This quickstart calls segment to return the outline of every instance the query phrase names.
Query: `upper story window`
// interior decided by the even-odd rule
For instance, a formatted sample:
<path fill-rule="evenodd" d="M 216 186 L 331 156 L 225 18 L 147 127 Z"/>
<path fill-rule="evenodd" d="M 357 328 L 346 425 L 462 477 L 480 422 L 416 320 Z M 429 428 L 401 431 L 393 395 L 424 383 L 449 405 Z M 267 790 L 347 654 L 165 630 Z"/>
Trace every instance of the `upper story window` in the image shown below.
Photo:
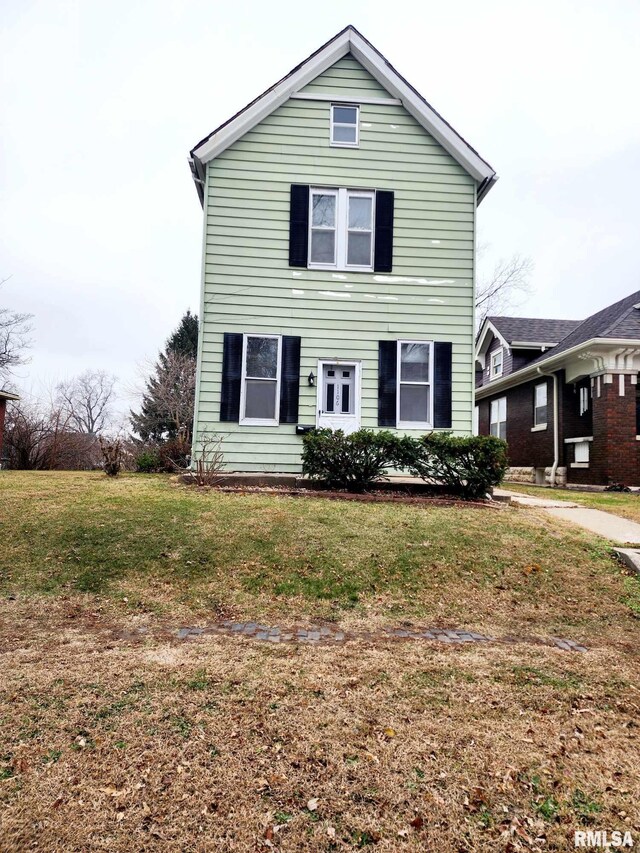
<path fill-rule="evenodd" d="M 374 191 L 312 188 L 309 195 L 310 206 L 309 219 L 309 267 L 360 270 L 369 271 L 373 270 L 374 229 Z"/>
<path fill-rule="evenodd" d="M 503 348 L 501 347 L 490 355 L 490 374 L 489 378 L 492 379 L 500 377 L 503 372 Z"/>
<path fill-rule="evenodd" d="M 534 427 L 546 427 L 547 423 L 547 383 L 541 383 L 543 384 L 536 385 L 534 391 Z"/>
<path fill-rule="evenodd" d="M 419 341 L 400 341 L 398 342 L 397 413 L 397 426 L 401 428 L 428 428 L 433 424 L 432 407 L 432 386 L 433 382 L 432 369 L 433 363 L 432 350 L 433 346 L 431 342 Z"/>
<path fill-rule="evenodd" d="M 330 141 L 332 146 L 355 147 L 359 146 L 359 106 L 333 104 L 331 108 L 330 135 Z"/>
<path fill-rule="evenodd" d="M 281 337 L 274 335 L 264 336 L 245 334 L 243 338 L 242 367 L 240 394 L 240 424 L 268 425 L 278 425 L 278 405 L 280 389 Z"/>

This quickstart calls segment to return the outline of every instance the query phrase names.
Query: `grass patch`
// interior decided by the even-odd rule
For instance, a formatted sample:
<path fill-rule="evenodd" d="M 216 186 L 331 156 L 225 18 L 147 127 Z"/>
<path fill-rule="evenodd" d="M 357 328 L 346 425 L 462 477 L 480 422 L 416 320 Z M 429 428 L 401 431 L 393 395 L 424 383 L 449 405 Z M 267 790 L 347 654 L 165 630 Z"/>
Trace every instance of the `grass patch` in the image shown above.
<path fill-rule="evenodd" d="M 1 472 L 0 497 L 4 511 L 0 526 L 4 548 L 0 556 L 0 594 L 88 595 L 102 598 L 121 610 L 187 619 L 200 614 L 267 620 L 327 618 L 376 621 L 419 620 L 451 625 L 482 624 L 494 632 L 528 629 L 571 635 L 616 619 L 619 602 L 624 599 L 630 614 L 638 609 L 602 540 L 579 531 L 571 531 L 526 510 L 456 506 L 347 503 L 259 494 L 206 493 L 183 487 L 164 476 L 126 475 L 112 480 L 94 472 Z"/>

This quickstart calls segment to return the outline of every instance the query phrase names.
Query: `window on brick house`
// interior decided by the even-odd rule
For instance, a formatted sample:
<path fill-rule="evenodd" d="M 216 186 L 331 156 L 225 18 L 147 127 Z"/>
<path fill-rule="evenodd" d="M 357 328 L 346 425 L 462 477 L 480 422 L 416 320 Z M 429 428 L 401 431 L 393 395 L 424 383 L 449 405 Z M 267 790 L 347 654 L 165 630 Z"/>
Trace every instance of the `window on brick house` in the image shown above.
<path fill-rule="evenodd" d="M 491 354 L 490 363 L 490 379 L 499 378 L 503 372 L 503 348 L 501 347 Z"/>
<path fill-rule="evenodd" d="M 581 416 L 588 411 L 589 405 L 589 387 L 579 387 L 579 415 Z"/>
<path fill-rule="evenodd" d="M 535 386 L 534 391 L 534 427 L 541 427 L 547 425 L 547 383 L 543 383 Z"/>
<path fill-rule="evenodd" d="M 506 421 L 507 417 L 506 406 L 506 397 L 502 397 L 491 401 L 490 410 L 490 434 L 497 437 L 506 440 Z"/>

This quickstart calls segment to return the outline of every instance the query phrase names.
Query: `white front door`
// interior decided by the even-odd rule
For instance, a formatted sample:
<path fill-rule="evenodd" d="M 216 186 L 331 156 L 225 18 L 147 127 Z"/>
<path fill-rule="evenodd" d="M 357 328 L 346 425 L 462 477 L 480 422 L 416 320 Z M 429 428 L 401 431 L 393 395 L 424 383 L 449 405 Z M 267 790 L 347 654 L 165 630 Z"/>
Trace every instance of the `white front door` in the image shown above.
<path fill-rule="evenodd" d="M 356 363 L 321 361 L 318 366 L 318 408 L 317 427 L 322 428 L 341 429 L 346 433 L 350 433 L 358 429 L 360 424 L 360 365 Z"/>

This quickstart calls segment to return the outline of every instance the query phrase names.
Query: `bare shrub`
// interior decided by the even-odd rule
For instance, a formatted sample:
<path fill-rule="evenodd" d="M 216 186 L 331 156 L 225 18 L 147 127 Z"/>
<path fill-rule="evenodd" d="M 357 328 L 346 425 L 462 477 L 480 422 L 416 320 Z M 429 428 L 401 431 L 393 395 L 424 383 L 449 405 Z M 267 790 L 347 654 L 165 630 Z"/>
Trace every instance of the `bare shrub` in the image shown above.
<path fill-rule="evenodd" d="M 184 482 L 202 487 L 207 486 L 215 486 L 221 482 L 221 475 L 224 469 L 224 455 L 222 449 L 222 437 L 214 433 L 203 432 L 199 437 L 197 446 L 194 450 L 190 467 L 182 469 L 175 465 L 182 475 Z"/>
<path fill-rule="evenodd" d="M 107 476 L 114 477 L 118 475 L 123 466 L 123 449 L 119 437 L 111 440 L 106 440 L 101 437 L 99 440 L 103 459 L 103 470 Z"/>

